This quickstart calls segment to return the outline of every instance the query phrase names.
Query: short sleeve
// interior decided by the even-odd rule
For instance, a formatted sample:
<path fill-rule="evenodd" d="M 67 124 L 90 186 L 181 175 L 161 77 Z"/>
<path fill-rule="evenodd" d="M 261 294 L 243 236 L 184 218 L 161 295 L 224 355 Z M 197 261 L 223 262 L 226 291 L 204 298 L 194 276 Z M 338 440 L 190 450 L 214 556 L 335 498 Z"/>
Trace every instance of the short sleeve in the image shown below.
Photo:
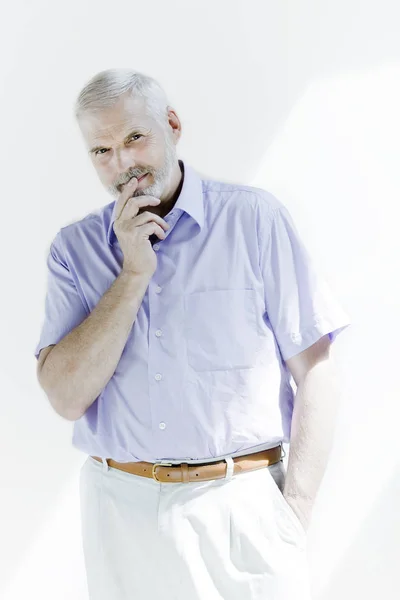
<path fill-rule="evenodd" d="M 88 314 L 78 292 L 62 252 L 61 235 L 59 231 L 51 244 L 47 260 L 47 289 L 45 301 L 44 318 L 41 331 L 40 338 L 35 350 L 35 356 L 38 359 L 41 348 L 57 343 L 77 326 L 86 318 Z"/>
<path fill-rule="evenodd" d="M 259 232 L 260 254 L 260 264 L 264 285 L 266 313 L 264 317 L 269 320 L 283 359 L 285 361 L 309 347 L 324 335 L 328 334 L 332 343 L 340 332 L 351 324 L 350 318 L 335 297 L 324 278 L 317 271 L 308 251 L 303 242 L 288 210 L 280 201 L 269 212 L 268 216 L 260 217 Z"/>

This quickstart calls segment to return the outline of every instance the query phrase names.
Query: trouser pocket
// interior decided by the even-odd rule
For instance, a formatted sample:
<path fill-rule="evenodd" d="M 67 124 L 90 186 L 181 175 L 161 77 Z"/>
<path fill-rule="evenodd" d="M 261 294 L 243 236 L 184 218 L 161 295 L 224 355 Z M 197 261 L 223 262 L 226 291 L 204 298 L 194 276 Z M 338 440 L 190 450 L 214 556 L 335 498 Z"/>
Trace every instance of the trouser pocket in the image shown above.
<path fill-rule="evenodd" d="M 301 522 L 294 511 L 286 500 L 283 493 L 286 475 L 286 471 L 282 459 L 280 461 L 266 467 L 266 471 L 268 471 L 272 492 L 285 515 L 289 518 L 294 526 L 301 536 L 306 536 L 306 532 Z"/>

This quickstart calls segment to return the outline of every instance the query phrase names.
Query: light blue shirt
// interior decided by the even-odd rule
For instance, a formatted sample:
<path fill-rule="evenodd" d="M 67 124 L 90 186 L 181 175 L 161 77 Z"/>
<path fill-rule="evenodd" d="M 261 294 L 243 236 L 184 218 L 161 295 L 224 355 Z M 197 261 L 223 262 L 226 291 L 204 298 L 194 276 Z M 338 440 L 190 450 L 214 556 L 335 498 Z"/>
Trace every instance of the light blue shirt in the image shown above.
<path fill-rule="evenodd" d="M 124 462 L 169 460 L 193 462 L 261 450 L 283 442 L 289 444 L 294 395 L 290 373 L 284 361 L 306 349 L 328 332 L 332 341 L 351 321 L 313 264 L 286 207 L 268 191 L 255 187 L 202 179 L 185 161 L 179 161 L 184 174 L 183 187 L 174 207 L 165 218 L 170 226 L 165 239 L 153 245 L 158 262 L 114 373 L 101 393 L 81 418 L 74 422 L 72 445 L 88 454 Z M 114 202 L 59 230 L 51 244 L 47 260 L 48 278 L 44 322 L 35 353 L 37 358 L 42 347 L 57 343 L 87 317 L 122 270 L 123 254 L 113 229 Z"/>

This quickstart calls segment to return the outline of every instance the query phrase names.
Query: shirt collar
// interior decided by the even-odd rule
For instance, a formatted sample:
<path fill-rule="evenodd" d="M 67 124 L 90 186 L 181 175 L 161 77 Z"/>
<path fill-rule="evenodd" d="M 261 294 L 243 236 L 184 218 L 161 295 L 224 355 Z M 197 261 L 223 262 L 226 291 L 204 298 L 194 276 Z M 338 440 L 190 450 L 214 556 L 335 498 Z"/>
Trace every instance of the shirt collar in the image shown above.
<path fill-rule="evenodd" d="M 179 162 L 183 175 L 183 182 L 180 194 L 174 206 L 171 210 L 175 212 L 179 211 L 183 211 L 190 215 L 199 225 L 201 230 L 204 224 L 204 215 L 203 192 L 202 180 L 195 170 L 189 165 L 180 159 Z M 107 232 L 107 241 L 111 247 L 117 240 L 113 227 L 117 201 L 114 201 L 112 213 Z"/>

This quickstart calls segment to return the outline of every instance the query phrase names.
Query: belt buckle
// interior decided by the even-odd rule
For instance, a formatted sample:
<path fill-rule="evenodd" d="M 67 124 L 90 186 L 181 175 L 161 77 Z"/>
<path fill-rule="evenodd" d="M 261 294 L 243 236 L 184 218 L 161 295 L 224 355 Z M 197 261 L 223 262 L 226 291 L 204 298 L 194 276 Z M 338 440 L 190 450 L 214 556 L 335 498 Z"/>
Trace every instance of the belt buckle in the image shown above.
<path fill-rule="evenodd" d="M 168 463 L 159 462 L 155 463 L 154 463 L 152 467 L 152 476 L 154 480 L 160 483 L 162 483 L 157 478 L 155 472 L 155 468 L 158 466 L 172 466 L 172 463 Z"/>

